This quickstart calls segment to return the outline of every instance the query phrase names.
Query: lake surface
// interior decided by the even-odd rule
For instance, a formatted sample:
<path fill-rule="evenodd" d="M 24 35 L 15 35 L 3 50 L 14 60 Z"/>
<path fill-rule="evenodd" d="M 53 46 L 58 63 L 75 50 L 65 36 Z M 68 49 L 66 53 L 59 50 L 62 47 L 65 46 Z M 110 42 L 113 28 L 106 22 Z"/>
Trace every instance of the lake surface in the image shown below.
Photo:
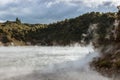
<path fill-rule="evenodd" d="M 109 80 L 109 79 L 102 76 L 96 72 L 91 70 L 89 67 L 89 62 L 92 61 L 93 57 L 99 56 L 98 55 L 91 46 L 82 47 L 80 46 L 75 46 L 71 47 L 65 46 L 67 47 L 61 47 L 57 46 L 53 47 L 32 46 L 30 47 L 0 47 L 0 80 L 96 80 L 97 77 L 97 80 Z"/>

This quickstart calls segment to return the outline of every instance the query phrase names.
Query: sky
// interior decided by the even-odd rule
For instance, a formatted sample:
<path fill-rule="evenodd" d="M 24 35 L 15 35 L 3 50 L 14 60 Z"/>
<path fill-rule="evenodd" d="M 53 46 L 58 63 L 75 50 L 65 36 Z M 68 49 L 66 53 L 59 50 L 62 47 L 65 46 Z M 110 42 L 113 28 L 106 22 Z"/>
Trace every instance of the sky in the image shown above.
<path fill-rule="evenodd" d="M 117 10 L 116 6 L 120 5 L 120 0 L 0 0 L 0 22 L 3 22 L 7 20 L 15 20 L 17 16 L 23 23 L 40 23 L 44 24 L 45 23 L 51 23 L 63 20 L 67 18 L 67 19 L 76 17 L 88 12 L 93 12 L 91 11 L 100 12 L 116 12 Z"/>

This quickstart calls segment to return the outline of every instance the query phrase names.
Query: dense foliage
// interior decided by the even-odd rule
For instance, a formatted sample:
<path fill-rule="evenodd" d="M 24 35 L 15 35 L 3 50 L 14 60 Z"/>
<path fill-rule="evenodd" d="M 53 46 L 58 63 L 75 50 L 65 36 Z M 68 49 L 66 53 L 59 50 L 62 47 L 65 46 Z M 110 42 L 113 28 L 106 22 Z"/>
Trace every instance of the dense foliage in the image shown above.
<path fill-rule="evenodd" d="M 110 30 L 113 30 L 104 34 L 112 33 L 110 32 L 114 33 L 109 35 L 112 36 L 108 39 L 110 40 L 106 40 L 109 42 L 105 42 L 109 44 L 102 46 L 101 53 L 102 53 L 100 57 L 94 60 L 93 59 L 92 65 L 94 65 L 94 68 L 98 71 L 102 73 L 104 75 L 111 77 L 113 74 L 115 79 L 117 75 L 118 77 L 120 74 L 120 9 L 118 13 L 117 12 L 117 17 L 115 23 L 117 25 L 114 25 L 113 29 Z M 104 42 L 104 38 L 103 40 L 100 40 Z"/>
<path fill-rule="evenodd" d="M 82 38 L 82 35 L 83 33 L 86 34 L 88 33 L 88 29 L 90 26 L 90 24 L 100 24 L 98 25 L 98 29 L 97 33 L 98 33 L 100 37 L 99 39 L 101 39 L 105 38 L 105 34 L 108 27 L 109 29 L 110 25 L 112 25 L 115 19 L 116 18 L 114 13 L 104 13 L 94 12 L 90 12 L 92 13 L 87 13 L 81 16 L 77 17 L 73 19 L 66 19 L 63 21 L 62 21 L 55 23 L 47 25 L 47 27 L 46 28 L 38 29 L 34 31 L 30 32 L 32 34 L 28 34 L 28 37 L 31 37 L 31 39 L 35 39 L 35 43 L 40 43 L 42 45 L 66 45 L 73 44 L 77 42 L 80 43 Z M 89 38 L 85 40 L 90 40 L 90 38 Z"/>
<path fill-rule="evenodd" d="M 50 24 L 26 24 L 21 23 L 21 22 L 17 17 L 15 22 L 8 21 L 0 24 L 0 37 L 1 42 L 7 44 L 5 43 L 10 43 L 12 42 L 17 45 L 21 44 L 25 45 L 29 43 L 33 45 L 37 44 L 38 45 L 66 45 L 73 44 L 77 42 L 77 43 L 81 43 L 82 37 L 83 39 L 82 35 L 83 33 L 86 34 L 88 33 L 88 30 L 91 24 L 98 24 L 98 28 L 96 32 L 98 35 L 99 36 L 98 40 L 101 44 L 100 40 L 105 40 L 105 37 L 107 30 L 113 23 L 116 18 L 116 17 L 115 13 L 106 13 L 94 12 L 90 12 L 92 13 L 87 13 L 75 18 L 70 19 L 66 19 L 63 21 L 58 22 Z M 89 42 L 90 38 L 91 40 L 92 38 L 87 37 L 85 38 L 86 42 Z"/>

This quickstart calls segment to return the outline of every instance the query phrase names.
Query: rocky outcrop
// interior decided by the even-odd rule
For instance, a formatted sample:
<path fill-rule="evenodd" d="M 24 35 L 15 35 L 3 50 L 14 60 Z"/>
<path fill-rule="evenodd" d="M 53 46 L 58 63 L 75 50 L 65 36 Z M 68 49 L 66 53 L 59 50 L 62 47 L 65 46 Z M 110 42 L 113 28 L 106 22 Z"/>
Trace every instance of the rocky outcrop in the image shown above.
<path fill-rule="evenodd" d="M 111 77 L 116 76 L 116 77 L 120 75 L 120 9 L 119 12 L 117 14 L 117 19 L 115 21 L 113 29 L 112 27 L 109 33 L 111 33 L 111 34 L 108 41 L 109 43 L 109 44 L 102 46 L 101 53 L 100 55 L 102 56 L 98 58 L 93 60 L 93 62 L 91 64 L 92 67 L 103 75 Z"/>

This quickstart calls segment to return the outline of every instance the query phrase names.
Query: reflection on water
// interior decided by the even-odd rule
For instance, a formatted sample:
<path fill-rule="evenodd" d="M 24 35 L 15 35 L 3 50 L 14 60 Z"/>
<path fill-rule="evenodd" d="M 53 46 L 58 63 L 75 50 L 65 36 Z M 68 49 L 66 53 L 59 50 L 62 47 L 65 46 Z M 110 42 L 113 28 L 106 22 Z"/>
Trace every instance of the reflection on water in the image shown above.
<path fill-rule="evenodd" d="M 91 61 L 93 57 L 97 56 L 97 52 L 96 54 L 91 46 L 84 47 L 76 46 L 74 47 L 0 47 L 0 80 L 96 80 L 95 77 L 98 80 L 108 80 L 108 79 L 101 76 L 99 74 L 95 72 L 90 70 L 88 65 L 89 61 Z"/>

